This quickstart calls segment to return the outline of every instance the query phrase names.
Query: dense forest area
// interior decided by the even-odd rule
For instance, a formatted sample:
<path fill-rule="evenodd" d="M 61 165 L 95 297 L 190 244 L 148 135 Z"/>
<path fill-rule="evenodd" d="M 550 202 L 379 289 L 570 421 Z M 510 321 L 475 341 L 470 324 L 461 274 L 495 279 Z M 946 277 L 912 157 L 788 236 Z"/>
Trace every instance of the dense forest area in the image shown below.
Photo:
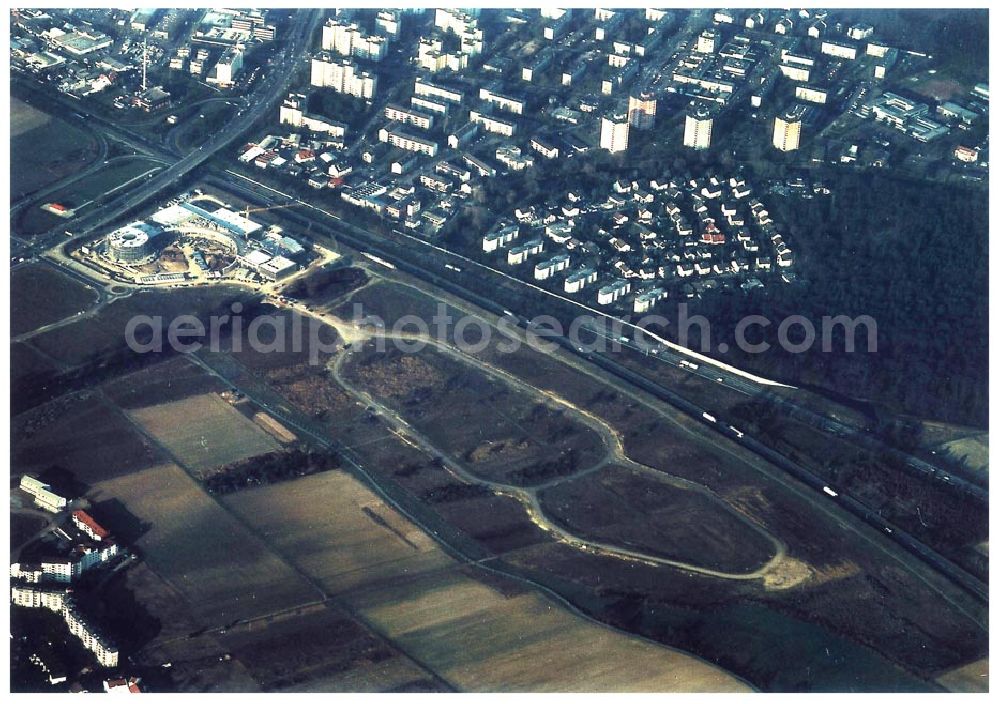
<path fill-rule="evenodd" d="M 776 218 L 796 250 L 801 281 L 792 285 L 771 286 L 752 295 L 711 296 L 696 302 L 691 308 L 730 332 L 742 315 L 763 314 L 772 321 L 761 337 L 773 346 L 766 353 L 753 355 L 733 349 L 727 361 L 800 384 L 814 384 L 849 396 L 869 399 L 894 412 L 950 422 L 986 427 L 988 398 L 988 204 L 984 192 L 844 172 L 826 179 L 834 196 L 805 204 L 797 198 L 772 198 Z M 834 334 L 831 352 L 822 352 L 819 343 L 803 354 L 785 352 L 777 347 L 777 327 L 782 317 L 803 314 L 819 329 L 822 316 L 871 316 L 877 324 L 877 351 L 869 354 L 864 327 L 856 336 L 857 352 L 846 353 L 842 334 Z"/>

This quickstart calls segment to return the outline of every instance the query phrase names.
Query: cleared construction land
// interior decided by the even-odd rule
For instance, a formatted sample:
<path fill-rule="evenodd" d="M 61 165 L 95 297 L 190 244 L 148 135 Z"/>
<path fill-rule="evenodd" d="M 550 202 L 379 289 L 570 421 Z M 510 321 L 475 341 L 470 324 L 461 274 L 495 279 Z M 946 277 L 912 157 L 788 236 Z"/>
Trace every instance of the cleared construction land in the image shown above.
<path fill-rule="evenodd" d="M 736 513 L 723 510 L 719 501 L 667 482 L 663 476 L 618 466 L 607 466 L 592 474 L 567 480 L 540 492 L 541 508 L 557 523 L 584 537 L 626 546 L 649 554 L 733 573 L 750 572 L 759 568 L 774 556 L 775 550 L 768 537 L 757 531 Z"/>
<path fill-rule="evenodd" d="M 530 486 L 574 473 L 603 460 L 607 450 L 598 434 L 569 417 L 562 409 L 553 408 L 468 364 L 460 362 L 430 348 L 411 355 L 390 347 L 385 353 L 374 352 L 374 343 L 367 343 L 363 352 L 347 361 L 344 378 L 354 381 L 374 398 L 385 401 L 446 454 L 463 462 L 470 472 L 489 481 Z"/>

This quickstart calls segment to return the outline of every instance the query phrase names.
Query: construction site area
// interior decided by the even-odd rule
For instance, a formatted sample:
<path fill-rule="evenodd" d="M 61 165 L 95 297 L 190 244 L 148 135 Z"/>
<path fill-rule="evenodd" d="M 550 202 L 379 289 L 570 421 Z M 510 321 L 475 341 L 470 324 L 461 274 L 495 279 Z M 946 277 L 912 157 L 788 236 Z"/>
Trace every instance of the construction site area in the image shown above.
<path fill-rule="evenodd" d="M 255 214 L 294 206 L 294 203 L 238 209 L 215 195 L 196 189 L 170 200 L 146 218 L 128 223 L 73 251 L 71 257 L 94 272 L 114 281 L 145 286 L 177 286 L 202 284 L 218 280 L 257 285 L 285 281 L 317 260 L 334 256 L 307 246 L 285 233 L 280 225 L 263 223 L 250 218 Z"/>

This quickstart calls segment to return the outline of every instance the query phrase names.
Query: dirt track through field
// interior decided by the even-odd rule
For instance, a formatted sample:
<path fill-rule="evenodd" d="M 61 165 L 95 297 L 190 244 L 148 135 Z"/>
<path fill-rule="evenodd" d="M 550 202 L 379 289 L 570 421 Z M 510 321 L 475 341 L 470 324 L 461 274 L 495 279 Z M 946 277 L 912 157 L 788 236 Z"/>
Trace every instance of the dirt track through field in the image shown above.
<path fill-rule="evenodd" d="M 533 522 L 562 542 L 586 551 L 653 565 L 664 565 L 695 573 L 728 579 L 753 580 L 785 572 L 786 546 L 761 526 L 735 510 L 707 487 L 636 462 L 626 455 L 621 437 L 608 423 L 586 410 L 555 394 L 530 386 L 511 374 L 475 358 L 467 356 L 454 348 L 423 335 L 407 334 L 389 335 L 381 331 L 377 336 L 409 343 L 422 342 L 465 365 L 472 365 L 516 391 L 541 399 L 549 406 L 564 410 L 579 422 L 599 434 L 607 450 L 604 457 L 590 466 L 532 487 L 528 487 L 484 479 L 469 472 L 466 467 L 450 458 L 425 435 L 416 429 L 395 411 L 346 379 L 343 373 L 343 363 L 360 348 L 354 344 L 339 354 L 329 367 L 337 383 L 367 406 L 373 406 L 408 438 L 428 452 L 445 458 L 445 468 L 461 482 L 484 486 L 497 494 L 511 497 L 521 502 Z M 714 500 L 721 510 L 727 511 L 768 540 L 774 548 L 774 553 L 768 561 L 749 572 L 729 572 L 678 560 L 674 560 L 577 535 L 558 525 L 547 515 L 539 498 L 540 492 L 557 484 L 592 473 L 611 464 L 646 474 L 658 480 L 667 482 L 683 490 L 695 491 Z M 337 329 L 339 334 L 355 326 L 331 315 L 323 315 L 323 320 Z M 769 580 L 771 584 L 787 588 L 799 583 L 809 575 L 797 569 L 800 579 Z"/>

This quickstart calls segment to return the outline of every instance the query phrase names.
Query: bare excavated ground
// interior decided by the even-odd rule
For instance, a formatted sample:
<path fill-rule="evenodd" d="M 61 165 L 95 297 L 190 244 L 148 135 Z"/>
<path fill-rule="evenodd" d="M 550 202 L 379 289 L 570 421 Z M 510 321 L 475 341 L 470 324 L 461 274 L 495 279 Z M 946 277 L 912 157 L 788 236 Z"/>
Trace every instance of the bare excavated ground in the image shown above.
<path fill-rule="evenodd" d="M 445 454 L 461 462 L 476 476 L 501 483 L 529 486 L 572 474 L 600 462 L 607 451 L 598 435 L 573 419 L 562 409 L 550 407 L 538 399 L 510 388 L 506 383 L 431 349 L 409 355 L 392 347 L 383 353 L 375 352 L 375 342 L 368 342 L 360 354 L 352 355 L 345 370 L 346 377 L 356 381 L 376 399 L 383 399 L 396 410 Z"/>
<path fill-rule="evenodd" d="M 775 555 L 774 545 L 737 514 L 719 510 L 718 502 L 653 476 L 620 466 L 609 465 L 593 474 L 571 479 L 546 489 L 540 495 L 542 508 L 560 524 L 585 537 L 626 546 L 646 553 L 727 572 L 750 572 L 761 567 Z"/>

